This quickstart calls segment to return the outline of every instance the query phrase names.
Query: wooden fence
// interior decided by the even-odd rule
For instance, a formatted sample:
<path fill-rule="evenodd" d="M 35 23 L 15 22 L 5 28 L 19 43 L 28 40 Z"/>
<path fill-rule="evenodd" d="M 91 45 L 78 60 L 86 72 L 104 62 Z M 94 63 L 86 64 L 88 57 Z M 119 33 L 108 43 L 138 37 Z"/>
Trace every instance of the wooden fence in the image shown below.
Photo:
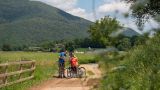
<path fill-rule="evenodd" d="M 35 61 L 25 60 L 26 61 L 11 62 L 6 63 L 2 64 L 0 64 L 0 69 L 4 68 L 2 69 L 4 70 L 0 70 L 1 71 L 0 74 L 0 88 L 10 85 L 24 81 L 31 79 L 35 76 L 33 74 L 35 70 Z M 17 76 L 18 78 L 15 79 L 17 80 L 12 80 L 10 81 L 7 79 L 13 76 Z M 9 69 L 12 69 L 13 66 L 16 66 L 18 70 L 13 71 L 9 72 Z M 25 77 L 22 75 L 25 73 L 29 73 L 29 75 Z M 24 65 L 28 65 L 27 69 L 25 66 L 24 68 Z"/>

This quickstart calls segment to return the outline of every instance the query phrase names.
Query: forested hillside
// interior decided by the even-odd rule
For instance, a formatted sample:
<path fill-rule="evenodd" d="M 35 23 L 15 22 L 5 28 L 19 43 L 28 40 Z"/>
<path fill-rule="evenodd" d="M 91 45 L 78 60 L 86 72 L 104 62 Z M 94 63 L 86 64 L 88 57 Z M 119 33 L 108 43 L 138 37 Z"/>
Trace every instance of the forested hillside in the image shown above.
<path fill-rule="evenodd" d="M 26 45 L 33 45 L 48 41 L 52 41 L 66 39 L 81 38 L 86 37 L 88 36 L 87 32 L 88 28 L 91 23 L 91 22 L 86 20 L 69 14 L 63 11 L 51 6 L 42 3 L 37 1 L 21 0 L 0 0 L 0 45 L 6 44 L 15 45 L 13 46 Z"/>

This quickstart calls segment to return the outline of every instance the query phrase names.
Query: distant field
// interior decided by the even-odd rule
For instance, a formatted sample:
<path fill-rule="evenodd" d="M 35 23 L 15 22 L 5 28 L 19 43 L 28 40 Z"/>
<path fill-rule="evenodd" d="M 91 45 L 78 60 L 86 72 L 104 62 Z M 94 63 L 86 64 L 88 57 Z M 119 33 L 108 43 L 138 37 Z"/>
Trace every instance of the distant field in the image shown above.
<path fill-rule="evenodd" d="M 3 90 L 24 90 L 29 87 L 39 83 L 49 78 L 53 78 L 52 77 L 57 71 L 57 67 L 58 53 L 42 52 L 0 52 L 0 63 L 11 62 L 11 61 L 26 60 L 34 60 L 36 61 L 36 65 L 35 78 L 31 80 L 18 84 L 15 84 L 11 86 L 0 89 Z M 79 58 L 79 62 L 82 63 L 91 63 L 96 62 L 95 57 L 95 55 L 91 54 L 77 54 L 75 55 Z M 68 58 L 67 59 L 68 61 Z"/>

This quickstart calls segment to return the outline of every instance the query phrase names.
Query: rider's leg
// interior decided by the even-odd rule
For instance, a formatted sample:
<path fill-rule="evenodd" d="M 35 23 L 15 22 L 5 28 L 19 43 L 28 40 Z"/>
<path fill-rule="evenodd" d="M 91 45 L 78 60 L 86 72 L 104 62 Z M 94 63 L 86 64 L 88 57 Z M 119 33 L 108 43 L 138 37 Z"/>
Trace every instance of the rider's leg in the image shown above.
<path fill-rule="evenodd" d="M 65 79 L 65 63 L 63 63 L 62 68 L 62 75 Z"/>
<path fill-rule="evenodd" d="M 78 74 L 78 67 L 76 65 L 75 70 L 76 68 L 76 74 Z"/>
<path fill-rule="evenodd" d="M 58 76 L 60 79 L 61 75 L 61 64 L 60 63 L 58 64 L 59 70 L 59 76 Z"/>

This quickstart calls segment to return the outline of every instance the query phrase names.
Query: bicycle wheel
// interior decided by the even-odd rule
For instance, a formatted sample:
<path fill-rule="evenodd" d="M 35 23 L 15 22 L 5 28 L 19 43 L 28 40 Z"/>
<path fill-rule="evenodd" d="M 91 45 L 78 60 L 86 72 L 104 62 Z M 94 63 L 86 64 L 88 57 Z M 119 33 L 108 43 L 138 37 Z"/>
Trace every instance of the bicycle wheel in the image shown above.
<path fill-rule="evenodd" d="M 78 67 L 78 76 L 81 78 L 86 77 L 86 69 L 83 67 Z"/>
<path fill-rule="evenodd" d="M 71 78 L 71 68 L 69 67 L 65 69 L 67 70 L 66 74 L 67 72 L 67 78 Z"/>

